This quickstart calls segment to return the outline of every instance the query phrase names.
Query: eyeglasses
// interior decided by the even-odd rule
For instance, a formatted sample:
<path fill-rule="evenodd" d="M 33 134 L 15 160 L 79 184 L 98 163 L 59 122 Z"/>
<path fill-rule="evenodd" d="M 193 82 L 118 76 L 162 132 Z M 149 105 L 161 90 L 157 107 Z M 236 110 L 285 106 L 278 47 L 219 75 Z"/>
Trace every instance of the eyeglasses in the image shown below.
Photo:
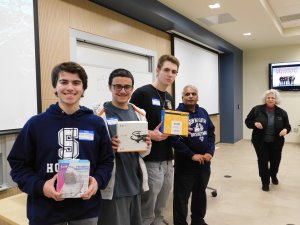
<path fill-rule="evenodd" d="M 127 92 L 132 90 L 133 88 L 133 86 L 131 85 L 126 85 L 116 84 L 112 84 L 113 89 L 117 91 L 121 91 L 123 89 Z"/>

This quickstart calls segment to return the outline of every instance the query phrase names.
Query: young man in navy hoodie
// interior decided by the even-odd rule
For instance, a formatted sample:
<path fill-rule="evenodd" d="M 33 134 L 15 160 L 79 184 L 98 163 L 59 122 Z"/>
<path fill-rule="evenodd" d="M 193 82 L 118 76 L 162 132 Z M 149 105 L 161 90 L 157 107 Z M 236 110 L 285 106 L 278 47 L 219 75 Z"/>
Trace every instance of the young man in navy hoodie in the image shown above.
<path fill-rule="evenodd" d="M 96 225 L 97 223 L 101 200 L 100 190 L 105 188 L 111 176 L 114 157 L 112 151 L 111 143 L 103 119 L 93 114 L 93 111 L 78 104 L 87 87 L 87 75 L 85 71 L 79 64 L 72 62 L 65 62 L 54 67 L 52 74 L 52 83 L 56 96 L 58 96 L 58 102 L 50 106 L 45 112 L 35 116 L 28 120 L 18 136 L 8 157 L 8 161 L 11 167 L 11 174 L 12 178 L 18 185 L 22 191 L 28 194 L 27 203 L 27 215 L 30 225 L 48 225 L 52 224 L 61 225 L 69 224 L 76 225 Z M 56 191 L 56 185 L 58 162 L 59 159 L 86 159 L 90 161 L 90 173 L 88 189 L 80 198 L 73 198 L 63 199 L 61 193 Z"/>
<path fill-rule="evenodd" d="M 209 181 L 210 173 L 210 161 L 213 156 L 215 148 L 215 128 L 206 110 L 198 105 L 198 91 L 196 87 L 192 85 L 186 85 L 183 90 L 182 97 L 183 103 L 180 103 L 177 109 L 179 111 L 189 112 L 189 126 L 191 130 L 190 134 L 174 144 L 175 154 L 174 190 L 173 209 L 173 215 L 174 225 L 187 225 L 186 219 L 188 208 L 188 201 L 192 192 L 191 209 L 191 225 L 207 225 L 204 220 L 206 212 L 206 194 L 205 190 Z"/>

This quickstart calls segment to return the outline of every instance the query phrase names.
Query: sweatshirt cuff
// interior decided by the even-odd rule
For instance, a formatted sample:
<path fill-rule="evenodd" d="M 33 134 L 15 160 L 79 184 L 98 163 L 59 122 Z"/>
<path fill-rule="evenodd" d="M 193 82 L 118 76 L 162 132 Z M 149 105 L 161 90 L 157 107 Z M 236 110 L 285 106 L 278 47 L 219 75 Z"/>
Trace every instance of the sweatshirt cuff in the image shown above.
<path fill-rule="evenodd" d="M 192 157 L 196 154 L 193 152 L 189 152 L 188 154 L 188 158 L 192 159 Z"/>
<path fill-rule="evenodd" d="M 36 182 L 35 187 L 37 195 L 42 196 L 44 196 L 43 189 L 45 182 L 44 180 L 40 180 Z"/>
<path fill-rule="evenodd" d="M 98 190 L 106 188 L 102 185 L 104 185 L 103 179 L 99 176 L 94 176 L 94 177 L 96 180 L 98 184 Z"/>

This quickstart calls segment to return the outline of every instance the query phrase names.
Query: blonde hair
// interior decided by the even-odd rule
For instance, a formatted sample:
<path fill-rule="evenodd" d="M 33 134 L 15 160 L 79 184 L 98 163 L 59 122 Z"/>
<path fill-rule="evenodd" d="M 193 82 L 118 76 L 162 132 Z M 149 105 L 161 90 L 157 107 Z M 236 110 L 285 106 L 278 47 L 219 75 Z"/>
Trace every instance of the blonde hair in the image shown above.
<path fill-rule="evenodd" d="M 273 94 L 274 94 L 275 98 L 275 103 L 276 105 L 280 104 L 281 100 L 280 94 L 277 90 L 273 89 L 272 89 L 265 91 L 263 95 L 262 100 L 264 104 L 266 103 L 266 99 L 268 95 Z"/>

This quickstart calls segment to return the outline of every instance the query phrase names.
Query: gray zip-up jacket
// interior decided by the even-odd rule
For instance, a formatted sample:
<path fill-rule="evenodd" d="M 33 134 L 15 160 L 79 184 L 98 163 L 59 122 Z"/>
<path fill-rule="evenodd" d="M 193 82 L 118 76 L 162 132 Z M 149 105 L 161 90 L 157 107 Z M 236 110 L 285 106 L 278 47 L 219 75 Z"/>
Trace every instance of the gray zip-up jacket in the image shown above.
<path fill-rule="evenodd" d="M 145 192 L 149 190 L 148 181 L 148 175 L 146 166 L 143 159 L 145 156 L 149 155 L 151 150 L 151 146 L 150 145 L 147 151 L 139 153 L 139 165 L 142 175 L 141 186 L 142 192 Z M 116 163 L 114 159 L 114 165 L 111 178 L 107 186 L 104 190 L 101 190 L 102 199 L 106 199 L 111 200 L 113 197 L 115 181 L 116 171 Z M 93 110 L 95 114 L 102 117 L 106 123 L 107 130 L 108 130 L 107 121 L 105 111 L 105 107 L 104 109 L 103 104 L 99 104 L 95 106 L 94 105 Z M 137 116 L 140 121 L 146 121 L 146 116 L 145 118 L 146 112 L 142 109 L 138 108 L 138 107 L 131 103 L 129 103 L 133 108 L 134 109 Z"/>

